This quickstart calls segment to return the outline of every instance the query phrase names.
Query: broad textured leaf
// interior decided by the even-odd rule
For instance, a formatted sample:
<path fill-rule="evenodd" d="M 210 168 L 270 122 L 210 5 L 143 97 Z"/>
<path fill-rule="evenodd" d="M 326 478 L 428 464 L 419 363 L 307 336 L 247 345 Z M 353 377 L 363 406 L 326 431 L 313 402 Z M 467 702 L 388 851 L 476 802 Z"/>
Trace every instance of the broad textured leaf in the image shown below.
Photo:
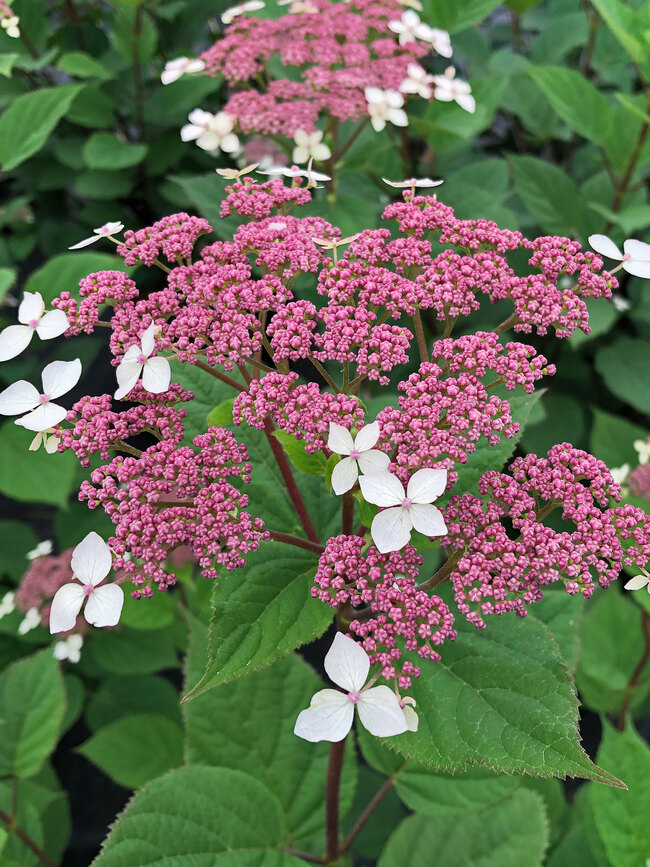
<path fill-rule="evenodd" d="M 209 661 L 202 679 L 189 692 L 186 699 L 195 697 L 209 689 L 267 666 L 296 648 L 317 638 L 326 630 L 332 619 L 332 611 L 310 595 L 317 558 L 307 552 L 274 542 L 267 542 L 256 552 L 248 557 L 248 566 L 220 577 L 215 584 L 212 600 L 213 609 L 209 634 Z"/>
<path fill-rule="evenodd" d="M 22 659 L 5 669 L 0 680 L 0 776 L 29 777 L 38 772 L 56 745 L 65 711 L 65 691 L 58 665 L 52 656 L 51 650 L 47 649 L 30 657 Z"/>
<path fill-rule="evenodd" d="M 544 588 L 543 599 L 534 605 L 531 610 L 535 617 L 545 623 L 551 631 L 560 649 L 563 658 L 570 671 L 574 672 L 577 664 L 580 646 L 579 637 L 579 630 L 585 607 L 585 600 L 580 596 L 574 597 L 565 592 L 561 584 L 562 589 Z"/>
<path fill-rule="evenodd" d="M 32 273 L 25 284 L 25 290 L 30 292 L 39 291 L 47 303 L 64 291 L 70 292 L 73 297 L 79 297 L 79 281 L 91 273 L 106 270 L 124 271 L 129 273 L 131 269 L 127 268 L 121 258 L 105 253 L 87 252 L 79 251 L 62 254 L 54 257 L 41 267 Z M 92 227 L 86 230 L 79 230 L 79 237 L 75 240 L 82 240 L 84 231 L 86 237 L 92 234 Z"/>
<path fill-rule="evenodd" d="M 458 32 L 471 26 L 484 18 L 499 5 L 499 0 L 454 0 L 453 4 L 446 0 L 425 0 L 424 5 L 425 13 L 424 20 L 431 22 L 434 26 L 454 32 Z"/>
<path fill-rule="evenodd" d="M 282 430 L 276 430 L 274 435 L 278 439 L 292 464 L 300 471 L 307 474 L 323 475 L 325 471 L 326 458 L 322 451 L 320 451 L 310 454 L 305 451 L 304 443 Z"/>
<path fill-rule="evenodd" d="M 190 766 L 173 771 L 150 784 L 135 795 L 112 828 L 99 856 L 92 862 L 94 867 L 145 867 L 149 865 L 172 867 L 298 867 L 305 862 L 276 849 L 283 837 L 284 820 L 278 800 L 258 781 L 239 771 L 215 768 Z"/>
<path fill-rule="evenodd" d="M 406 805 L 416 812 L 443 817 L 457 817 L 481 810 L 504 799 L 520 786 L 520 780 L 515 776 L 495 773 L 487 768 L 475 767 L 463 773 L 451 774 L 435 773 L 411 761 L 407 761 L 403 771 L 397 774 L 395 785 L 397 792 Z"/>
<path fill-rule="evenodd" d="M 4 822 L 0 827 L 0 864 L 4 867 L 39 867 L 42 863 L 38 857 L 13 833 L 3 838 Z M 16 801 L 17 807 L 17 815 L 16 819 L 19 825 L 38 846 L 42 847 L 44 843 L 44 831 L 39 809 L 32 803 L 24 797 L 18 797 Z M 12 787 L 10 781 L 0 782 L 0 809 L 10 815 L 12 810 Z M 22 794 L 23 786 L 19 784 L 17 793 Z"/>
<path fill-rule="evenodd" d="M 147 713 L 160 715 L 180 724 L 181 720 L 180 707 L 180 696 L 178 691 L 165 677 L 148 675 L 116 676 L 103 679 L 99 688 L 89 699 L 85 711 L 85 718 L 89 727 L 94 731 L 129 714 L 138 714 Z"/>
<path fill-rule="evenodd" d="M 83 156 L 85 164 L 92 169 L 114 171 L 136 165 L 144 159 L 148 149 L 146 145 L 131 143 L 118 139 L 116 135 L 98 132 L 90 136 L 83 149 Z"/>
<path fill-rule="evenodd" d="M 592 0 L 594 6 L 599 13 L 608 28 L 619 42 L 631 59 L 637 63 L 641 63 L 648 58 L 649 50 L 647 40 L 643 40 L 643 22 L 641 16 L 630 6 L 619 0 Z"/>
<path fill-rule="evenodd" d="M 599 351 L 595 359 L 596 368 L 612 393 L 642 412 L 650 412 L 650 389 L 648 385 L 648 372 L 650 368 L 650 342 L 644 340 L 625 337 L 620 337 L 611 345 Z"/>
<path fill-rule="evenodd" d="M 36 91 L 19 96 L 0 117 L 0 165 L 5 172 L 12 170 L 41 149 L 59 121 L 66 113 L 82 87 L 77 85 L 65 85 L 52 88 L 42 88 Z"/>
<path fill-rule="evenodd" d="M 64 507 L 74 487 L 76 470 L 76 460 L 71 452 L 49 455 L 42 448 L 35 452 L 29 452 L 29 445 L 36 434 L 14 424 L 13 420 L 4 423 L 0 429 L 2 444 L 0 451 L 0 492 L 13 499 L 23 502 L 47 503 Z"/>
<path fill-rule="evenodd" d="M 647 745 L 630 725 L 624 732 L 617 732 L 610 725 L 605 724 L 604 736 L 597 759 L 615 767 L 629 788 L 628 792 L 614 791 L 597 786 L 590 790 L 594 822 L 604 845 L 612 867 L 635 867 L 646 863 L 650 857 L 650 825 L 647 818 L 650 810 L 650 751 Z"/>
<path fill-rule="evenodd" d="M 531 614 L 523 621 L 513 617 L 490 618 L 487 630 L 480 631 L 457 618 L 458 638 L 444 647 L 443 661 L 429 667 L 413 684 L 410 693 L 418 702 L 419 731 L 386 740 L 387 745 L 407 757 L 436 769 L 456 771 L 477 763 L 505 773 L 527 773 L 534 776 L 585 777 L 614 785 L 621 785 L 615 777 L 595 766 L 581 748 L 578 737 L 578 705 L 572 680 L 548 628 Z"/>
<path fill-rule="evenodd" d="M 239 769 L 259 779 L 276 795 L 286 816 L 289 840 L 303 840 L 322 834 L 325 820 L 323 790 L 329 755 L 329 743 L 310 744 L 296 737 L 292 731 L 298 713 L 308 705 L 312 696 L 324 683 L 299 656 L 292 654 L 263 670 L 207 692 L 184 706 L 186 729 L 186 761 L 190 764 L 202 764 Z M 192 623 L 192 643 L 186 662 L 185 680 L 187 684 L 195 683 L 204 671 L 207 660 L 207 629 L 199 621 Z M 347 813 L 354 796 L 357 769 L 353 743 L 349 741 L 341 787 L 341 813 Z"/>
<path fill-rule="evenodd" d="M 378 867 L 404 867 L 407 851 L 409 864 L 432 864 L 431 855 L 435 852 L 435 863 L 450 867 L 539 867 L 546 848 L 548 837 L 548 824 L 541 796 L 523 789 L 494 807 L 449 820 L 446 816 L 430 816 L 417 813 L 403 821 L 391 837 L 379 861 Z"/>
<path fill-rule="evenodd" d="M 88 652 L 97 664 L 106 671 L 116 674 L 128 675 L 147 674 L 178 666 L 178 660 L 173 637 L 169 629 L 151 630 L 138 630 L 125 626 L 116 631 L 96 630 L 88 642 Z"/>
<path fill-rule="evenodd" d="M 183 733 L 179 725 L 163 716 L 143 713 L 125 716 L 101 728 L 88 740 L 76 749 L 116 782 L 128 788 L 137 788 L 167 771 L 179 766 L 183 758 Z"/>
<path fill-rule="evenodd" d="M 602 145 L 607 139 L 613 127 L 613 114 L 607 98 L 579 72 L 572 69 L 555 66 L 540 66 L 530 65 L 529 74 L 537 84 L 562 120 L 573 130 L 589 140 Z"/>
<path fill-rule="evenodd" d="M 90 55 L 80 51 L 65 52 L 57 62 L 57 68 L 72 76 L 80 78 L 88 78 L 109 79 L 113 77 L 113 73 L 97 60 Z"/>
<path fill-rule="evenodd" d="M 584 207 L 575 183 L 563 170 L 552 164 L 534 157 L 524 156 L 512 156 L 508 158 L 512 167 L 515 190 L 530 213 L 538 222 L 541 228 L 548 233 L 565 235 L 578 233 L 584 220 Z"/>
<path fill-rule="evenodd" d="M 633 467 L 638 461 L 638 455 L 632 444 L 637 439 L 646 440 L 648 433 L 647 429 L 633 423 L 621 416 L 608 413 L 593 406 L 592 411 L 594 419 L 591 427 L 590 442 L 590 451 L 610 468 L 617 468 L 628 462 Z"/>

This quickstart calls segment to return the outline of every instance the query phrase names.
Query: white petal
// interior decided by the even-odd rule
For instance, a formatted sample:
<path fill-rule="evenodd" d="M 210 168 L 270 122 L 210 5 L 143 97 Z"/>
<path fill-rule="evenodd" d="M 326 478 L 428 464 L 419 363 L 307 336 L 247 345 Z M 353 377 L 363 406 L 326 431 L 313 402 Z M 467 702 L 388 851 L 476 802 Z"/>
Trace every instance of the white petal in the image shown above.
<path fill-rule="evenodd" d="M 161 82 L 164 86 L 172 83 L 180 78 L 184 74 L 184 70 L 180 69 L 165 69 L 161 74 Z"/>
<path fill-rule="evenodd" d="M 373 449 L 362 453 L 357 460 L 359 471 L 365 475 L 370 475 L 386 471 L 390 463 L 390 458 L 386 453 Z"/>
<path fill-rule="evenodd" d="M 112 564 L 112 556 L 108 545 L 96 532 L 92 531 L 74 548 L 70 565 L 74 574 L 83 584 L 97 585 L 103 581 L 110 572 Z"/>
<path fill-rule="evenodd" d="M 45 304 L 40 293 L 35 293 L 25 292 L 21 303 L 18 309 L 18 321 L 23 324 L 27 325 L 34 320 L 39 320 L 43 314 L 45 309 Z"/>
<path fill-rule="evenodd" d="M 6 328 L 0 334 L 0 361 L 6 361 L 16 357 L 24 351 L 31 341 L 34 331 L 32 328 L 26 325 L 14 325 Z"/>
<path fill-rule="evenodd" d="M 116 399 L 123 399 L 133 389 L 139 378 L 143 366 L 137 362 L 122 362 L 116 369 L 118 388 L 114 395 Z"/>
<path fill-rule="evenodd" d="M 405 715 L 394 692 L 387 686 L 381 685 L 362 692 L 357 705 L 360 721 L 369 732 L 378 737 L 387 737 L 401 734 L 408 730 Z"/>
<path fill-rule="evenodd" d="M 394 474 L 387 472 L 383 472 L 371 475 L 365 475 L 360 478 L 360 484 L 362 493 L 365 500 L 376 505 L 386 507 L 400 505 L 406 496 L 402 485 L 398 478 Z"/>
<path fill-rule="evenodd" d="M 632 578 L 624 585 L 624 589 L 629 590 L 637 590 L 642 588 L 649 584 L 649 580 L 646 576 L 642 575 L 637 575 Z"/>
<path fill-rule="evenodd" d="M 379 423 L 377 421 L 364 426 L 355 437 L 354 444 L 354 448 L 361 452 L 367 451 L 373 448 L 379 439 L 380 433 Z"/>
<path fill-rule="evenodd" d="M 474 113 L 475 111 L 476 105 L 474 97 L 469 94 L 458 94 L 456 97 L 456 101 L 459 106 L 469 113 Z"/>
<path fill-rule="evenodd" d="M 180 131 L 180 135 L 183 142 L 187 142 L 196 140 L 203 134 L 204 130 L 199 126 L 192 124 L 185 124 Z"/>
<path fill-rule="evenodd" d="M 219 147 L 221 139 L 217 134 L 209 131 L 202 131 L 195 143 L 202 149 L 207 151 L 211 151 L 215 150 Z"/>
<path fill-rule="evenodd" d="M 121 364 L 131 362 L 137 361 L 143 353 L 140 344 L 134 344 L 127 349 L 122 359 Z"/>
<path fill-rule="evenodd" d="M 327 160 L 331 157 L 331 150 L 326 144 L 322 143 L 316 143 L 312 148 L 312 156 L 316 161 L 323 162 Z"/>
<path fill-rule="evenodd" d="M 66 314 L 61 310 L 56 309 L 46 313 L 41 319 L 36 329 L 38 335 L 41 340 L 46 340 L 55 338 L 62 335 L 69 327 L 69 323 Z"/>
<path fill-rule="evenodd" d="M 419 718 L 417 712 L 410 707 L 407 706 L 402 709 L 405 719 L 408 730 L 413 732 L 417 731 L 419 722 Z"/>
<path fill-rule="evenodd" d="M 388 118 L 393 125 L 400 127 L 404 127 L 408 126 L 408 118 L 404 110 L 399 108 L 391 108 Z"/>
<path fill-rule="evenodd" d="M 434 537 L 447 535 L 447 528 L 442 514 L 438 508 L 429 504 L 415 504 L 408 509 L 413 528 L 427 537 Z"/>
<path fill-rule="evenodd" d="M 313 696 L 310 707 L 299 714 L 294 729 L 294 734 L 310 742 L 328 741 L 335 742 L 342 740 L 349 732 L 352 726 L 354 711 L 354 705 L 344 694 L 332 689 L 325 689 L 318 692 Z"/>
<path fill-rule="evenodd" d="M 69 362 L 61 361 L 55 361 L 47 365 L 42 372 L 42 380 L 44 392 L 51 399 L 55 399 L 69 392 L 78 382 L 81 376 L 82 370 L 81 361 L 78 359 Z"/>
<path fill-rule="evenodd" d="M 373 86 L 365 88 L 365 96 L 368 103 L 382 103 L 384 99 L 384 95 L 382 90 Z"/>
<path fill-rule="evenodd" d="M 94 235 L 90 237 L 83 240 L 72 246 L 68 247 L 69 250 L 73 250 L 82 248 L 90 245 L 98 241 L 102 237 L 98 235 Z"/>
<path fill-rule="evenodd" d="M 26 381 L 21 380 L 14 383 L 5 389 L 0 394 L 0 415 L 17 415 L 28 411 L 39 405 L 40 394 L 34 386 Z"/>
<path fill-rule="evenodd" d="M 232 153 L 236 152 L 239 148 L 239 140 L 237 136 L 233 133 L 228 133 L 221 139 L 220 146 L 221 150 L 227 153 Z"/>
<path fill-rule="evenodd" d="M 331 647 L 324 659 L 324 668 L 331 680 L 339 686 L 348 691 L 360 691 L 365 683 L 370 667 L 369 657 L 364 649 L 355 641 L 342 633 L 337 632 Z"/>
<path fill-rule="evenodd" d="M 50 402 L 46 402 L 21 418 L 17 419 L 15 423 L 30 431 L 39 432 L 46 431 L 63 421 L 67 414 L 67 410 L 63 407 L 55 403 Z"/>
<path fill-rule="evenodd" d="M 633 275 L 642 278 L 650 278 L 650 258 L 648 252 L 645 252 L 646 259 L 638 258 L 638 254 L 632 254 L 633 258 L 623 262 L 623 266 L 624 270 Z M 642 242 L 634 241 L 625 241 L 626 253 L 631 251 L 626 247 L 633 244 L 642 244 Z M 649 245 L 642 245 L 646 247 Z"/>
<path fill-rule="evenodd" d="M 155 325 L 153 322 L 145 331 L 142 335 L 141 340 L 141 344 L 142 354 L 148 358 L 153 353 L 155 342 Z"/>
<path fill-rule="evenodd" d="M 650 244 L 634 239 L 629 239 L 624 242 L 624 253 L 630 255 L 633 260 L 650 261 Z"/>
<path fill-rule="evenodd" d="M 144 364 L 142 376 L 143 387 L 150 393 L 157 394 L 162 393 L 167 391 L 169 387 L 171 378 L 171 370 L 169 362 L 166 358 L 160 357 L 151 357 Z"/>
<path fill-rule="evenodd" d="M 84 591 L 82 585 L 70 583 L 59 588 L 52 601 L 49 624 L 51 634 L 68 631 L 74 627 L 84 599 Z"/>
<path fill-rule="evenodd" d="M 358 477 L 358 471 L 357 462 L 349 457 L 345 457 L 334 467 L 331 478 L 332 487 L 336 495 L 341 495 L 352 489 L 356 482 Z"/>
<path fill-rule="evenodd" d="M 371 527 L 371 534 L 374 544 L 381 553 L 387 553 L 400 550 L 409 542 L 412 527 L 412 523 L 407 509 L 397 506 L 381 512 L 374 517 Z M 366 476 L 362 476 L 361 481 L 365 478 L 373 478 Z"/>
<path fill-rule="evenodd" d="M 84 611 L 84 616 L 88 623 L 98 627 L 114 626 L 118 623 L 124 602 L 124 594 L 122 588 L 116 584 L 108 584 L 101 587 L 96 587 L 89 596 Z"/>
<path fill-rule="evenodd" d="M 427 468 L 417 471 L 410 479 L 407 486 L 407 497 L 415 503 L 430 503 L 437 499 L 445 490 L 447 482 L 447 471 Z"/>
<path fill-rule="evenodd" d="M 617 260 L 621 260 L 624 256 L 619 249 L 609 237 L 601 234 L 596 234 L 589 236 L 588 241 L 593 250 L 603 256 Z"/>
<path fill-rule="evenodd" d="M 350 432 L 344 427 L 335 423 L 330 423 L 329 429 L 328 448 L 333 452 L 340 455 L 349 455 L 355 446 Z"/>

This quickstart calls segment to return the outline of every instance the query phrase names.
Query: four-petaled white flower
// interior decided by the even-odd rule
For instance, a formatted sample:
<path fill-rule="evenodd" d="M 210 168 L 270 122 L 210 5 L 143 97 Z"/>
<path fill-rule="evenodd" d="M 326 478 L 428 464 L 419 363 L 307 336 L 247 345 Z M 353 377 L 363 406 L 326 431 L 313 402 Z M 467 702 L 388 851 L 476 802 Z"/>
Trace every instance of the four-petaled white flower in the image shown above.
<path fill-rule="evenodd" d="M 408 117 L 403 109 L 404 101 L 402 94 L 394 90 L 385 90 L 375 87 L 366 87 L 365 92 L 368 112 L 374 130 L 378 132 L 383 130 L 388 122 L 399 127 L 408 127 Z"/>
<path fill-rule="evenodd" d="M 45 304 L 40 293 L 25 292 L 23 299 L 18 309 L 18 320 L 20 324 L 7 327 L 0 334 L 0 361 L 5 361 L 16 357 L 30 344 L 35 331 L 42 340 L 52 339 L 61 335 L 68 329 L 69 323 L 65 313 L 60 310 L 52 310 L 45 313 Z"/>
<path fill-rule="evenodd" d="M 19 17 L 14 15 L 3 18 L 0 21 L 0 25 L 5 31 L 7 35 L 12 38 L 20 38 L 19 21 L 20 21 Z"/>
<path fill-rule="evenodd" d="M 11 613 L 15 610 L 15 592 L 10 591 L 5 594 L 0 602 L 0 619 L 1 619 Z"/>
<path fill-rule="evenodd" d="M 429 42 L 431 29 L 428 25 L 422 22 L 416 12 L 412 10 L 404 11 L 400 19 L 389 21 L 388 26 L 391 31 L 399 35 L 399 44 L 404 45 L 419 39 L 423 41 Z"/>
<path fill-rule="evenodd" d="M 223 111 L 215 114 L 199 109 L 195 109 L 187 116 L 190 123 L 183 126 L 180 133 L 183 142 L 195 141 L 198 147 L 207 151 L 213 151 L 220 149 L 227 153 L 233 153 L 239 149 L 239 140 L 233 132 L 236 119 L 233 115 Z"/>
<path fill-rule="evenodd" d="M 85 239 L 78 243 L 68 248 L 69 250 L 79 249 L 90 245 L 96 242 L 102 238 L 109 238 L 115 240 L 112 236 L 120 232 L 124 229 L 124 225 L 118 221 L 113 222 L 109 222 L 93 230 L 94 234 L 90 237 Z"/>
<path fill-rule="evenodd" d="M 374 448 L 380 436 L 379 423 L 376 421 L 363 427 L 356 436 L 354 440 L 348 429 L 336 423 L 330 423 L 329 430 L 328 448 L 334 453 L 344 456 L 342 460 L 337 463 L 333 470 L 331 480 L 333 491 L 340 496 L 353 488 L 360 474 L 368 474 L 386 471 L 390 463 L 390 456 Z"/>
<path fill-rule="evenodd" d="M 462 108 L 470 113 L 474 113 L 476 106 L 474 98 L 471 95 L 471 86 L 466 82 L 455 77 L 456 72 L 455 68 L 450 66 L 445 71 L 444 75 L 439 75 L 433 76 L 434 90 L 434 95 L 437 100 L 444 102 L 449 102 L 454 101 Z"/>
<path fill-rule="evenodd" d="M 260 0 L 249 0 L 247 2 L 231 7 L 223 12 L 221 16 L 221 19 L 224 24 L 229 24 L 237 17 L 241 16 L 247 12 L 261 10 L 266 4 Z"/>
<path fill-rule="evenodd" d="M 645 440 L 640 439 L 633 442 L 633 446 L 638 455 L 639 464 L 642 465 L 646 464 L 650 459 L 650 438 Z"/>
<path fill-rule="evenodd" d="M 38 543 L 35 548 L 29 551 L 26 555 L 26 559 L 31 561 L 51 554 L 53 550 L 53 544 L 52 540 L 45 540 Z"/>
<path fill-rule="evenodd" d="M 650 594 L 650 575 L 646 571 L 642 569 L 642 574 L 633 577 L 624 585 L 624 589 L 633 591 L 641 589 L 645 587 Z"/>
<path fill-rule="evenodd" d="M 93 530 L 75 548 L 72 553 L 71 566 L 74 575 L 80 583 L 68 583 L 59 588 L 54 596 L 50 612 L 50 630 L 52 634 L 69 631 L 75 626 L 76 619 L 86 599 L 84 615 L 87 622 L 98 627 L 113 626 L 118 623 L 123 605 L 124 595 L 122 588 L 115 583 L 99 586 L 109 573 L 112 566 L 112 556 L 109 545 Z"/>
<path fill-rule="evenodd" d="M 400 189 L 409 188 L 430 188 L 438 186 L 445 182 L 442 180 L 433 180 L 429 178 L 416 179 L 414 178 L 397 182 L 382 178 L 383 182 L 392 187 Z"/>
<path fill-rule="evenodd" d="M 629 463 L 626 463 L 620 467 L 616 468 L 612 468 L 610 471 L 614 482 L 622 486 L 629 474 L 631 468 Z"/>
<path fill-rule="evenodd" d="M 78 634 L 73 634 L 62 640 L 57 641 L 54 645 L 53 650 L 53 654 L 54 658 L 60 661 L 67 660 L 72 663 L 77 663 L 80 661 L 81 651 L 83 644 L 83 637 Z"/>
<path fill-rule="evenodd" d="M 217 168 L 216 171 L 220 176 L 230 180 L 239 178 L 251 172 L 259 166 L 259 162 L 258 163 L 250 164 L 241 169 L 227 168 Z"/>
<path fill-rule="evenodd" d="M 11 385 L 0 393 L 0 415 L 17 415 L 25 413 L 22 418 L 16 419 L 15 423 L 35 432 L 45 431 L 60 423 L 67 414 L 67 410 L 52 401 L 70 391 L 78 383 L 82 370 L 79 358 L 69 362 L 55 361 L 46 366 L 42 373 L 43 394 L 39 392 L 31 383 L 21 380 Z"/>
<path fill-rule="evenodd" d="M 299 164 L 307 163 L 311 158 L 321 162 L 331 158 L 331 153 L 330 149 L 326 144 L 322 143 L 323 133 L 320 129 L 310 133 L 301 129 L 295 130 L 294 139 L 296 146 L 293 151 L 292 159 L 294 163 Z"/>
<path fill-rule="evenodd" d="M 621 267 L 630 274 L 643 278 L 650 278 L 650 244 L 634 239 L 629 239 L 625 241 L 623 246 L 624 252 L 621 252 L 617 245 L 607 236 L 599 234 L 589 236 L 588 241 L 591 247 L 602 256 L 622 262 Z"/>
<path fill-rule="evenodd" d="M 24 618 L 18 626 L 18 634 L 23 635 L 33 630 L 41 624 L 41 617 L 38 608 L 32 607 L 27 612 Z"/>
<path fill-rule="evenodd" d="M 161 81 L 163 85 L 167 85 L 177 80 L 186 74 L 191 74 L 198 73 L 204 70 L 205 66 L 205 62 L 198 58 L 192 59 L 185 57 L 178 57 L 167 62 L 161 76 Z"/>
<path fill-rule="evenodd" d="M 143 388 L 147 391 L 154 394 L 164 393 L 168 390 L 171 378 L 171 370 L 169 362 L 166 358 L 154 356 L 155 333 L 156 327 L 153 322 L 142 335 L 140 345 L 136 344 L 130 347 L 126 352 L 116 371 L 118 388 L 114 395 L 116 399 L 122 399 L 132 390 L 141 376 Z"/>
<path fill-rule="evenodd" d="M 431 504 L 445 491 L 447 480 L 447 470 L 421 469 L 410 478 L 406 490 L 395 474 L 384 472 L 361 476 L 359 481 L 364 499 L 368 502 L 385 508 L 374 517 L 371 527 L 371 536 L 378 550 L 382 553 L 400 550 L 409 542 L 412 528 L 429 537 L 447 535 L 447 529 L 443 516 L 439 509 Z"/>
<path fill-rule="evenodd" d="M 431 86 L 433 82 L 433 76 L 429 74 L 417 63 L 409 63 L 407 67 L 407 77 L 401 83 L 399 88 L 400 92 L 410 94 L 415 94 L 427 100 L 431 98 L 433 94 L 433 90 Z"/>
<path fill-rule="evenodd" d="M 272 166 L 266 170 L 260 170 L 256 173 L 264 175 L 278 175 L 293 179 L 298 178 L 306 178 L 310 181 L 330 181 L 331 177 L 321 173 L 309 169 L 300 169 L 296 166 L 289 167 L 283 166 Z"/>
<path fill-rule="evenodd" d="M 296 735 L 311 742 L 327 741 L 337 742 L 346 737 L 352 727 L 355 705 L 363 726 L 372 734 L 379 737 L 386 737 L 400 734 L 408 731 L 408 723 L 396 695 L 386 686 L 364 686 L 370 669 L 370 660 L 364 649 L 352 639 L 338 632 L 324 660 L 325 670 L 332 681 L 344 690 L 322 689 L 311 698 L 310 707 L 299 714 L 294 729 Z"/>

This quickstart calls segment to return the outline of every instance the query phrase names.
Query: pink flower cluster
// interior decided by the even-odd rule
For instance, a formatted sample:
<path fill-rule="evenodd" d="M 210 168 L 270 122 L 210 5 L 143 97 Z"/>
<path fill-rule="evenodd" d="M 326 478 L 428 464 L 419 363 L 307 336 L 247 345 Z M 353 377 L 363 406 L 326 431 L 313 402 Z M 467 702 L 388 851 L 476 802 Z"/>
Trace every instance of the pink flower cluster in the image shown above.
<path fill-rule="evenodd" d="M 420 669 L 407 659 L 403 661 L 398 673 L 397 664 L 402 657 L 402 642 L 405 652 L 416 652 L 423 659 L 439 661 L 441 657 L 436 649 L 446 641 L 455 639 L 454 618 L 447 605 L 437 596 L 430 596 L 416 584 L 422 560 L 413 546 L 409 545 L 399 552 L 380 554 L 374 546 L 366 547 L 365 540 L 358 536 L 340 535 L 329 539 L 316 571 L 312 595 L 332 607 L 367 605 L 363 619 L 352 619 L 349 630 L 360 639 L 372 662 L 380 664 L 383 678 L 396 683 L 400 689 L 409 689 L 412 677 L 419 677 Z"/>
<path fill-rule="evenodd" d="M 459 611 L 479 628 L 485 628 L 485 616 L 512 612 L 524 617 L 528 606 L 541 599 L 544 586 L 561 580 L 570 594 L 580 593 L 587 598 L 593 594 L 595 577 L 603 588 L 617 577 L 624 565 L 645 566 L 650 556 L 650 518 L 643 510 L 630 505 L 610 506 L 610 499 L 620 500 L 620 488 L 603 462 L 567 443 L 553 446 L 545 459 L 532 454 L 514 460 L 506 473 L 492 471 L 484 474 L 479 481 L 479 497 L 468 493 L 451 499 L 444 513 L 449 533 L 442 541 L 455 563 L 451 578 Z M 545 523 L 545 518 L 557 509 L 567 529 L 557 530 Z M 510 526 L 520 535 L 513 539 Z"/>

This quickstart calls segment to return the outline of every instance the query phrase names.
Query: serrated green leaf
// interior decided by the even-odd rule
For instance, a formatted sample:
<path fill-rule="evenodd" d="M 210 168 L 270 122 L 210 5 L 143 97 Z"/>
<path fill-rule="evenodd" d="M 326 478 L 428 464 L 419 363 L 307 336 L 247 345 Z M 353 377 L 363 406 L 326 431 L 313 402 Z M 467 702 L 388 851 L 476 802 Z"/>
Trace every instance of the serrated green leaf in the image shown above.
<path fill-rule="evenodd" d="M 625 337 L 619 337 L 613 344 L 598 351 L 595 358 L 595 365 L 610 391 L 616 396 L 642 412 L 650 412 L 650 388 L 648 388 L 648 372 L 650 368 L 650 341 Z"/>
<path fill-rule="evenodd" d="M 95 78 L 103 80 L 112 78 L 113 74 L 101 63 L 90 55 L 81 51 L 72 51 L 64 54 L 60 57 L 57 63 L 57 68 L 70 75 L 79 78 Z"/>
<path fill-rule="evenodd" d="M 34 452 L 29 452 L 29 446 L 35 435 L 10 421 L 4 423 L 0 429 L 2 444 L 0 451 L 0 492 L 16 500 L 23 502 L 41 502 L 64 507 L 74 487 L 76 470 L 76 460 L 71 452 L 61 454 L 57 453 L 49 455 L 42 448 Z"/>
<path fill-rule="evenodd" d="M 114 134 L 99 132 L 90 136 L 83 149 L 83 158 L 85 163 L 90 169 L 116 171 L 136 165 L 142 161 L 147 154 L 148 149 L 146 145 L 122 141 Z"/>
<path fill-rule="evenodd" d="M 543 230 L 552 234 L 578 234 L 584 221 L 584 206 L 575 183 L 563 170 L 553 164 L 534 157 L 526 156 L 510 156 L 509 161 L 513 170 L 513 177 L 515 189 L 525 206 Z"/>
<path fill-rule="evenodd" d="M 580 646 L 579 639 L 579 630 L 584 612 L 585 600 L 581 597 L 572 597 L 562 589 L 545 588 L 543 599 L 535 603 L 533 611 L 534 615 L 549 627 L 559 647 L 563 658 L 569 670 L 573 673 L 577 665 Z"/>
<path fill-rule="evenodd" d="M 5 669 L 0 678 L 0 776 L 14 775 L 23 778 L 36 774 L 56 745 L 65 712 L 65 691 L 58 665 L 49 648 L 32 656 L 22 659 Z"/>
<path fill-rule="evenodd" d="M 586 138 L 599 144 L 605 143 L 613 128 L 613 115 L 607 98 L 579 72 L 569 68 L 554 66 L 542 66 L 530 65 L 528 72 L 549 101 L 562 120 L 573 130 Z"/>

